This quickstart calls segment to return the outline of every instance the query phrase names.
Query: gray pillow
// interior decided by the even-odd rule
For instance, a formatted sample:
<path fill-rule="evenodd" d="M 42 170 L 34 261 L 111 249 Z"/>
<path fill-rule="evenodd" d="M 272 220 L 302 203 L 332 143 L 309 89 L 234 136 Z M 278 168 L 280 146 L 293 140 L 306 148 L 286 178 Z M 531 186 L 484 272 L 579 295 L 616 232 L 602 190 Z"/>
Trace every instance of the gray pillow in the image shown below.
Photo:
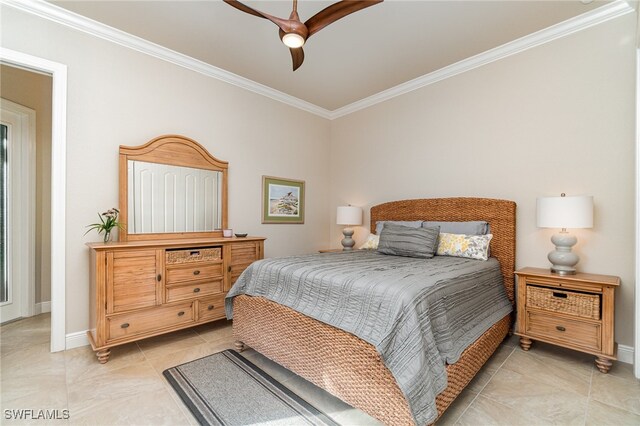
<path fill-rule="evenodd" d="M 432 258 L 436 252 L 437 248 L 439 232 L 439 227 L 424 227 L 418 228 L 386 223 L 382 229 L 377 251 L 384 254 L 420 258 Z"/>
<path fill-rule="evenodd" d="M 376 235 L 381 235 L 381 232 L 385 224 L 390 224 L 401 225 L 414 228 L 420 228 L 422 225 L 423 221 L 378 221 L 376 224 Z"/>
<path fill-rule="evenodd" d="M 441 233 L 475 235 L 486 235 L 489 231 L 489 224 L 485 221 L 450 222 L 438 221 L 425 221 L 421 223 L 423 227 L 430 227 L 439 226 Z"/>

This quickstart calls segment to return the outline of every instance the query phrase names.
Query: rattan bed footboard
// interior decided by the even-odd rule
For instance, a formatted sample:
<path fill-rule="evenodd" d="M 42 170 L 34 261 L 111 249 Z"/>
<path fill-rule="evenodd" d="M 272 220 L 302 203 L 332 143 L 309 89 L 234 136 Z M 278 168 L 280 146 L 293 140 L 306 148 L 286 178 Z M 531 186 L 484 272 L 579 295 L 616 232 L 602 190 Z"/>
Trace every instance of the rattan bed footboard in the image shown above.
<path fill-rule="evenodd" d="M 289 308 L 263 298 L 241 295 L 234 298 L 234 315 L 233 328 L 234 338 L 355 407 L 359 408 L 388 425 L 405 425 L 414 424 L 407 402 L 391 373 L 384 365 L 379 355 L 373 346 L 351 334 L 303 315 Z M 457 363 L 447 366 L 448 386 L 436 399 L 439 416 L 443 412 L 471 380 L 507 335 L 510 324 L 510 316 L 506 316 L 496 324 L 465 350 Z"/>

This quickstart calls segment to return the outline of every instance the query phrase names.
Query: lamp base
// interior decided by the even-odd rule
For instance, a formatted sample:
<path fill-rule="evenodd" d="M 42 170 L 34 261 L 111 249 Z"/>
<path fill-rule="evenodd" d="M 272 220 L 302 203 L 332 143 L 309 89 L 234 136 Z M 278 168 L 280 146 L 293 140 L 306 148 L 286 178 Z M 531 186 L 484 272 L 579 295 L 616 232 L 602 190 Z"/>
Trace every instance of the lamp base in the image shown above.
<path fill-rule="evenodd" d="M 562 269 L 558 269 L 553 266 L 550 269 L 552 273 L 557 273 L 555 274 L 563 276 L 566 275 L 574 275 L 577 273 L 575 268 L 570 269 L 568 270 Z"/>
<path fill-rule="evenodd" d="M 355 231 L 351 228 L 345 228 L 343 231 L 344 238 L 341 241 L 342 246 L 344 251 L 351 250 L 353 250 L 354 244 L 355 246 L 355 241 L 352 237 Z"/>
<path fill-rule="evenodd" d="M 551 272 L 560 275 L 571 275 L 576 274 L 576 270 L 575 266 L 579 261 L 579 256 L 571 251 L 573 246 L 577 243 L 577 238 L 567 232 L 561 232 L 552 236 L 551 241 L 557 248 L 548 254 L 548 260 L 552 263 Z"/>

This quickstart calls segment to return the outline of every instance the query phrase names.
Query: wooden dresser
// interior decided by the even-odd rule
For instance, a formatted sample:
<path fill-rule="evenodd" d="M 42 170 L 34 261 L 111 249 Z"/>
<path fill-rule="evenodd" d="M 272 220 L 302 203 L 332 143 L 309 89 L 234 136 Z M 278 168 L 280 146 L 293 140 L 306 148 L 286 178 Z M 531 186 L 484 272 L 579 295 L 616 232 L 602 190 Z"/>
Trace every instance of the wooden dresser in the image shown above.
<path fill-rule="evenodd" d="M 100 363 L 108 362 L 111 347 L 220 319 L 225 318 L 224 299 L 226 294 L 242 272 L 254 261 L 263 258 L 265 237 L 247 237 L 243 238 L 208 238 L 142 241 L 130 241 L 114 243 L 89 243 L 91 254 L 91 327 L 87 335 Z"/>
<path fill-rule="evenodd" d="M 616 357 L 614 338 L 614 292 L 621 280 L 614 276 L 579 273 L 572 275 L 558 275 L 546 269 L 528 267 L 515 272 L 518 278 L 517 287 L 517 325 L 515 334 L 521 337 L 520 344 L 523 350 L 529 350 L 533 339 L 596 355 L 596 365 L 601 372 L 607 373 Z"/>

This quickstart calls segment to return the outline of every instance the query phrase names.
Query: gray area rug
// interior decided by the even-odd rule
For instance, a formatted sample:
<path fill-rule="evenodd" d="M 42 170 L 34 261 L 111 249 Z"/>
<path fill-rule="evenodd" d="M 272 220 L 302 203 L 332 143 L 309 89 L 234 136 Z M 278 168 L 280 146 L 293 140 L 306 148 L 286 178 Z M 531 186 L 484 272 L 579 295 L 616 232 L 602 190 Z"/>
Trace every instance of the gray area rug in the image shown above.
<path fill-rule="evenodd" d="M 270 426 L 309 425 L 337 425 L 330 418 L 274 379 L 262 370 L 233 350 L 227 350 L 165 370 L 163 374 L 201 425 L 266 425 Z"/>

